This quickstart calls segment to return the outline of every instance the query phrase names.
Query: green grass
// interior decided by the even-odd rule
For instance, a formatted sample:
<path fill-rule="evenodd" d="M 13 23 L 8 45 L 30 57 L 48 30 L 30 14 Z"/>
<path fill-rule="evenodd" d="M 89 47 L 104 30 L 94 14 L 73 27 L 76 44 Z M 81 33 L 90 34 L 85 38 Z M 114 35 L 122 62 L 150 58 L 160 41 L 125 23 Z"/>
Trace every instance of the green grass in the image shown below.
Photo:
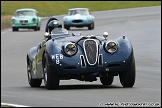
<path fill-rule="evenodd" d="M 1 103 L 1 107 L 14 107 L 12 106 L 6 105 L 2 105 Z"/>
<path fill-rule="evenodd" d="M 36 9 L 39 13 L 39 16 L 43 17 L 48 16 L 53 16 L 63 14 L 65 14 L 69 8 L 83 7 L 88 8 L 89 8 L 91 12 L 95 11 L 110 10 L 118 9 L 129 8 L 141 7 L 156 6 L 161 6 L 161 1 L 29 1 L 1 1 L 1 28 L 2 30 L 2 28 L 10 26 L 10 18 L 6 19 L 4 24 L 4 21 L 2 21 L 3 18 L 2 17 L 7 16 L 7 15 L 11 17 L 15 11 L 16 10 L 20 8 L 32 8 Z"/>

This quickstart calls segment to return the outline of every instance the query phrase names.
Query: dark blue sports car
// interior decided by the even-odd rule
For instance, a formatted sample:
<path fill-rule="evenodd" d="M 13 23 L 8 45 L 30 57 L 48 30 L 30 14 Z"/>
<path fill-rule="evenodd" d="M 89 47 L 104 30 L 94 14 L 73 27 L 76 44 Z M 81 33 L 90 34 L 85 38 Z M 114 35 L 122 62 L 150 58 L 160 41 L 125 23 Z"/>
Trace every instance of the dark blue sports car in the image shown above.
<path fill-rule="evenodd" d="M 105 85 L 111 85 L 115 76 L 119 76 L 122 87 L 133 87 L 135 80 L 136 72 L 135 61 L 132 44 L 125 36 L 120 37 L 115 40 L 110 40 L 108 37 L 108 33 L 104 32 L 102 36 L 94 35 L 84 35 L 86 36 L 80 34 L 70 33 L 65 29 L 61 28 L 57 28 L 53 30 L 51 34 L 45 34 L 45 37 L 51 36 L 51 40 L 45 41 L 30 49 L 27 55 L 27 69 L 29 85 L 32 87 L 38 87 L 42 84 L 42 79 L 44 79 L 45 87 L 50 90 L 51 89 L 58 89 L 60 80 L 65 80 L 76 79 L 82 81 L 88 81 L 92 82 L 97 80 L 97 77 L 99 77 L 102 84 Z"/>

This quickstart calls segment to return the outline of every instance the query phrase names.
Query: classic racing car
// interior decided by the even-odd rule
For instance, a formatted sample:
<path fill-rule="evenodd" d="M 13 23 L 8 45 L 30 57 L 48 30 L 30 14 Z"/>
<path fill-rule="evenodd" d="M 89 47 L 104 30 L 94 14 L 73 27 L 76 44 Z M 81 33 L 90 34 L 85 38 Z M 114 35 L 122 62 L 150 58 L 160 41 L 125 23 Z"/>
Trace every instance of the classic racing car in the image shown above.
<path fill-rule="evenodd" d="M 36 9 L 26 8 L 22 8 L 24 9 L 20 9 L 16 10 L 14 14 L 16 15 L 12 16 L 11 20 L 12 28 L 13 31 L 17 31 L 20 29 L 18 28 L 22 28 L 26 29 L 26 28 L 30 29 L 34 29 L 35 31 L 40 30 L 41 22 L 41 17 L 38 16 L 38 11 L 34 10 Z"/>
<path fill-rule="evenodd" d="M 75 33 L 69 33 L 66 29 L 62 28 L 56 28 L 52 30 L 51 34 L 47 33 L 44 35 L 46 38 L 51 37 L 49 40 L 39 44 L 31 48 L 27 54 L 26 63 L 27 61 L 27 66 L 28 82 L 31 87 L 37 87 L 41 86 L 42 80 L 44 80 L 45 87 L 50 90 L 59 88 L 59 84 L 60 80 L 67 80 L 74 79 L 82 81 L 90 81 L 88 82 L 96 81 L 98 76 L 103 85 L 111 85 L 114 79 L 114 76 L 119 76 L 122 87 L 133 87 L 135 82 L 136 72 L 135 61 L 132 44 L 124 35 L 120 37 L 115 40 L 108 39 L 108 33 L 104 31 L 103 35 L 86 35 Z"/>
<path fill-rule="evenodd" d="M 64 28 L 68 30 L 71 28 L 69 27 L 88 27 L 89 30 L 94 29 L 94 16 L 90 13 L 88 8 L 71 8 L 73 9 L 69 9 L 67 14 L 68 15 L 63 17 L 64 24 Z"/>

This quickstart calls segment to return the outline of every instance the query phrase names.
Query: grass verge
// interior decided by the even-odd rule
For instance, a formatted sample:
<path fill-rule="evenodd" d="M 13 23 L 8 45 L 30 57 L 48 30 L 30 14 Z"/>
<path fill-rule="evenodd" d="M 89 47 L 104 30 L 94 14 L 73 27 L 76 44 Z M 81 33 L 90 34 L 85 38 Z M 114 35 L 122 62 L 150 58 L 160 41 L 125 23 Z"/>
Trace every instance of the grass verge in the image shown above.
<path fill-rule="evenodd" d="M 1 107 L 12 107 L 14 106 L 5 105 L 1 105 Z"/>
<path fill-rule="evenodd" d="M 91 9 L 89 10 L 91 11 L 95 11 L 110 10 L 128 8 L 142 7 L 153 6 L 159 6 L 161 5 L 161 1 L 29 1 L 1 1 L 1 29 L 12 26 L 11 25 L 10 22 L 12 16 L 15 11 L 16 10 L 20 8 L 32 8 L 36 9 L 39 13 L 39 16 L 43 17 L 48 16 L 53 16 L 63 14 L 65 14 L 69 8 L 83 7 Z"/>

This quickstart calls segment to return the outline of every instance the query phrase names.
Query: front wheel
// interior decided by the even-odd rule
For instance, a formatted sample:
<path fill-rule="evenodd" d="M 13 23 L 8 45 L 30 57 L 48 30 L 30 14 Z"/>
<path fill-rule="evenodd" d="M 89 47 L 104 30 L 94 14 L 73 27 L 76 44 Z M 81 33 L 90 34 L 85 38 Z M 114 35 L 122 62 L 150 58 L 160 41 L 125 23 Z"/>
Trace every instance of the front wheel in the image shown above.
<path fill-rule="evenodd" d="M 34 31 L 37 31 L 39 29 L 37 25 L 35 28 L 34 26 Z"/>
<path fill-rule="evenodd" d="M 44 80 L 45 87 L 49 90 L 57 89 L 59 86 L 59 84 L 60 80 L 58 75 L 53 74 L 53 72 L 51 72 L 48 66 L 47 61 L 45 57 L 45 56 L 44 54 L 43 62 L 43 66 Z"/>
<path fill-rule="evenodd" d="M 31 71 L 32 73 L 32 64 L 30 60 L 27 64 L 27 72 L 28 78 L 28 82 L 31 87 L 40 87 L 41 83 L 42 83 L 42 79 L 33 79 L 32 76 Z"/>
<path fill-rule="evenodd" d="M 90 30 L 94 29 L 94 22 L 92 22 L 92 23 L 88 25 L 88 29 Z"/>
<path fill-rule="evenodd" d="M 100 77 L 100 80 L 103 85 L 111 85 L 113 81 L 114 77 L 114 76 L 109 75 L 105 77 Z"/>
<path fill-rule="evenodd" d="M 68 30 L 70 30 L 70 26 L 66 25 L 64 25 L 64 28 Z"/>
<path fill-rule="evenodd" d="M 40 25 L 38 28 L 39 32 L 40 30 Z"/>
<path fill-rule="evenodd" d="M 136 71 L 135 66 L 135 60 L 129 70 L 120 74 L 119 75 L 120 81 L 123 87 L 133 87 L 133 86 L 135 82 Z"/>
<path fill-rule="evenodd" d="M 18 28 L 16 27 L 12 27 L 12 31 L 18 31 Z"/>

